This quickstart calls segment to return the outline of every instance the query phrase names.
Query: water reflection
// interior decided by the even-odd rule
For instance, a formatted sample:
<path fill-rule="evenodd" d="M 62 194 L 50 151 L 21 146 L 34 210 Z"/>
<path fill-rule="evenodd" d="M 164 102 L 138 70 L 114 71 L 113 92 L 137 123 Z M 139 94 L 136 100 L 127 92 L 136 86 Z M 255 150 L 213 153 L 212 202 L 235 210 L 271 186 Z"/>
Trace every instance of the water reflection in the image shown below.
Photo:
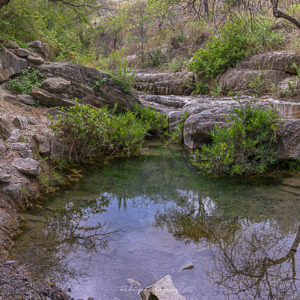
<path fill-rule="evenodd" d="M 214 180 L 202 177 L 189 163 L 181 149 L 168 149 L 160 147 L 151 147 L 150 154 L 136 158 L 117 160 L 100 170 L 89 171 L 83 179 L 68 191 L 59 193 L 52 198 L 43 210 L 27 212 L 27 231 L 17 242 L 14 253 L 18 258 L 26 261 L 33 266 L 31 277 L 42 280 L 48 279 L 74 288 L 74 297 L 86 298 L 90 296 L 96 299 L 140 299 L 137 295 L 122 294 L 119 287 L 126 283 L 126 278 L 135 278 L 145 286 L 169 273 L 182 293 L 190 300 L 206 298 L 213 299 L 299 299 L 298 278 L 299 268 L 297 250 L 299 243 L 300 199 L 284 191 L 274 179 L 263 182 L 237 182 L 230 180 Z M 196 269 L 181 273 L 180 265 L 187 260 L 195 261 Z"/>

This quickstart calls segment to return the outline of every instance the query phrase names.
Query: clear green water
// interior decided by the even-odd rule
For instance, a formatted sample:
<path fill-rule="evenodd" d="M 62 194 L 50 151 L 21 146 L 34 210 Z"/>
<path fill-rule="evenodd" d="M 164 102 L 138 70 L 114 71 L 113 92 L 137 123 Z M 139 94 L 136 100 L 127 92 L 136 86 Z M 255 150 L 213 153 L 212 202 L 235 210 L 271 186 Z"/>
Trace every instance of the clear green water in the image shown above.
<path fill-rule="evenodd" d="M 273 179 L 266 180 L 256 179 L 247 182 L 204 178 L 194 169 L 181 148 L 166 148 L 154 143 L 148 145 L 147 154 L 135 158 L 114 160 L 107 166 L 86 171 L 82 179 L 66 191 L 60 192 L 51 197 L 42 209 L 29 211 L 24 214 L 27 224 L 26 230 L 17 241 L 12 254 L 29 265 L 30 276 L 36 280 L 53 282 L 66 289 L 71 288 L 70 294 L 76 299 L 85 299 L 92 297 L 97 300 L 138 299 L 138 287 L 130 286 L 126 279 L 132 278 L 141 283 L 142 287 L 149 285 L 168 274 L 172 276 L 175 286 L 188 300 L 201 299 L 299 299 L 298 288 L 300 257 L 296 251 L 300 238 L 300 197 L 285 191 L 279 180 Z M 181 270 L 188 263 L 195 265 L 193 269 Z"/>

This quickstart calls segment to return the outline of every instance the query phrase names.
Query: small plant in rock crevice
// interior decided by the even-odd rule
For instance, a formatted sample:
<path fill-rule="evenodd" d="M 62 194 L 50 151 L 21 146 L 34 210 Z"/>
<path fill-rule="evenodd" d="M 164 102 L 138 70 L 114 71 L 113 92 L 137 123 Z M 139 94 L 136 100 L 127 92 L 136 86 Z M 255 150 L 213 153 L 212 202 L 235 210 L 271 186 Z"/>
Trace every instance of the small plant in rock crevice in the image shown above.
<path fill-rule="evenodd" d="M 37 87 L 41 87 L 41 83 L 44 79 L 45 78 L 43 74 L 41 74 L 38 70 L 34 69 L 30 70 L 27 69 L 23 70 L 20 76 L 16 78 L 10 79 L 8 82 L 8 88 L 17 92 L 24 94 L 29 94 L 31 93 L 33 88 Z"/>
<path fill-rule="evenodd" d="M 274 109 L 268 109 L 257 106 L 254 101 L 246 104 L 241 103 L 239 99 L 236 99 L 239 103 L 241 107 L 235 108 L 228 121 L 228 126 L 221 127 L 217 125 L 211 132 L 212 142 L 210 145 L 205 145 L 200 149 L 195 151 L 192 156 L 192 160 L 195 166 L 199 167 L 202 171 L 208 175 L 216 176 L 237 175 L 244 175 L 259 174 L 265 172 L 269 166 L 276 162 L 276 153 L 274 149 L 274 145 L 276 141 L 276 132 L 278 128 L 279 121 L 278 112 Z"/>
<path fill-rule="evenodd" d="M 175 129 L 176 130 L 170 131 L 172 132 L 168 134 L 169 138 L 169 142 L 172 143 L 183 143 L 184 141 L 184 126 L 185 122 L 187 119 L 189 115 L 189 113 L 188 111 L 184 111 L 182 117 L 181 121 L 178 124 Z"/>

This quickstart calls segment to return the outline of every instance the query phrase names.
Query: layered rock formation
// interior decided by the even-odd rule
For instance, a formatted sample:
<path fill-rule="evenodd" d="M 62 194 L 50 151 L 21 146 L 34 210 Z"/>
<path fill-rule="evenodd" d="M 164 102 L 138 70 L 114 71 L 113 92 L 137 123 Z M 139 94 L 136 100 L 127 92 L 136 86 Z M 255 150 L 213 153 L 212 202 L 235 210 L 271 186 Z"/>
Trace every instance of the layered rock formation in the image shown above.
<path fill-rule="evenodd" d="M 190 72 L 166 73 L 151 73 L 137 72 L 135 76 L 135 81 L 133 85 L 137 90 L 159 95 L 190 95 L 192 92 L 194 87 L 193 86 L 195 80 L 194 78 L 194 74 Z"/>
<path fill-rule="evenodd" d="M 184 97 L 148 95 L 141 94 L 140 99 L 144 106 L 148 106 L 161 112 L 166 113 L 170 123 L 171 128 L 175 128 L 181 122 L 184 112 L 187 111 L 189 115 L 184 124 L 184 144 L 191 149 L 195 149 L 199 148 L 204 144 L 209 143 L 211 139 L 210 132 L 215 125 L 226 126 L 230 125 L 226 121 L 228 117 L 233 111 L 234 107 L 241 105 L 231 97 L 221 97 L 219 98 L 206 96 L 196 97 Z M 300 104 L 281 101 L 266 97 L 259 100 L 256 104 L 265 107 L 278 107 L 279 115 L 282 120 L 279 125 L 277 136 L 278 143 L 277 144 L 278 159 L 282 160 L 289 159 L 298 159 L 300 155 Z M 253 100 L 251 97 L 241 97 L 242 104 Z"/>

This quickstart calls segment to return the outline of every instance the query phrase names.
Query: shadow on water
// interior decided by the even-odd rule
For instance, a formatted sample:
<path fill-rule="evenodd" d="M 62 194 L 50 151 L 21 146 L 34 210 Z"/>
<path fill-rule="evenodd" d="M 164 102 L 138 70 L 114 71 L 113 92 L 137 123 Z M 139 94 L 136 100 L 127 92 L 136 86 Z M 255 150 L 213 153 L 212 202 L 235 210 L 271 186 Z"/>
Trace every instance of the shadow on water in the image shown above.
<path fill-rule="evenodd" d="M 133 278 L 146 286 L 168 274 L 172 275 L 176 287 L 189 299 L 299 299 L 299 257 L 297 250 L 300 240 L 300 197 L 282 190 L 279 180 L 272 179 L 241 182 L 232 179 L 218 180 L 203 177 L 192 167 L 182 149 L 174 147 L 165 148 L 160 145 L 150 144 L 145 155 L 128 159 L 118 159 L 99 169 L 86 170 L 84 177 L 70 189 L 56 194 L 39 211 L 29 211 L 24 214 L 27 221 L 26 232 L 17 240 L 13 255 L 31 265 L 31 277 L 36 280 L 56 282 L 65 288 L 71 287 L 73 297 L 80 298 L 93 297 L 97 299 L 139 299 L 137 289 L 129 286 L 126 279 Z M 183 271 L 182 266 L 191 261 L 196 268 Z"/>

